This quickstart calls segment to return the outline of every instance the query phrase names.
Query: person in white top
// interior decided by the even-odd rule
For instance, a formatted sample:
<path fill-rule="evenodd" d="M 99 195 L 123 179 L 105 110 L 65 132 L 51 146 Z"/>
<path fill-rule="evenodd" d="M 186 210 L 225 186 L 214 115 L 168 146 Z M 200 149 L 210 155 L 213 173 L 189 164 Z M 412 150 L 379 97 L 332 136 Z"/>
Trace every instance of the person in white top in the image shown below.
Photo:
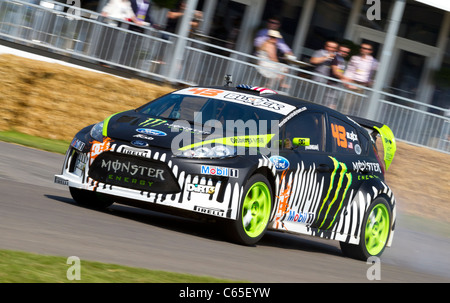
<path fill-rule="evenodd" d="M 131 4 L 129 0 L 109 0 L 107 4 L 102 11 L 102 16 L 121 20 L 126 21 L 131 21 L 141 26 L 145 24 L 145 22 L 138 19 L 132 9 Z"/>
<path fill-rule="evenodd" d="M 378 66 L 378 61 L 371 55 L 373 50 L 372 46 L 367 43 L 362 43 L 360 47 L 360 55 L 352 56 L 347 66 L 343 79 L 347 87 L 351 89 L 357 88 L 350 83 L 354 83 L 359 85 L 368 87 L 372 86 L 373 78 Z"/>
<path fill-rule="evenodd" d="M 289 88 L 284 82 L 284 77 L 281 73 L 287 73 L 287 68 L 279 62 L 277 54 L 278 47 L 277 44 L 277 40 L 282 38 L 281 34 L 275 30 L 269 30 L 267 34 L 269 38 L 258 48 L 257 52 L 257 56 L 259 57 L 257 70 L 268 81 L 265 85 L 271 88 L 276 88 L 277 84 L 282 88 Z"/>
<path fill-rule="evenodd" d="M 102 27 L 102 31 L 101 35 L 97 41 L 95 41 L 95 55 L 99 60 L 99 64 L 104 67 L 111 67 L 110 63 L 128 64 L 131 56 L 134 56 L 134 53 L 128 50 L 134 50 L 134 46 L 130 46 L 130 39 L 135 37 L 135 35 L 130 35 L 122 30 L 118 30 L 116 27 L 129 29 L 130 25 L 126 22 L 132 22 L 138 26 L 142 26 L 147 25 L 145 21 L 138 19 L 132 8 L 130 0 L 108 0 L 108 2 L 102 10 L 101 15 L 105 18 L 104 22 L 114 27 Z"/>

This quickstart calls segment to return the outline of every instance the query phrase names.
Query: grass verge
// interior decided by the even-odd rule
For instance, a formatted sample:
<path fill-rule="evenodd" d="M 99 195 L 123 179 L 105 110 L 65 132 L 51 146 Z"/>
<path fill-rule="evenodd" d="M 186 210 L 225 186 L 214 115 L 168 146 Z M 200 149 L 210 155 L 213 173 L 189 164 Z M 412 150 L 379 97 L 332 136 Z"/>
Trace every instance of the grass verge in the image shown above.
<path fill-rule="evenodd" d="M 235 283 L 235 281 L 220 279 L 204 276 L 198 276 L 137 268 L 105 263 L 81 260 L 77 261 L 68 258 L 52 256 L 45 256 L 36 254 L 6 250 L 0 250 L 0 283 L 71 283 L 75 282 L 82 283 Z"/>
<path fill-rule="evenodd" d="M 63 154 L 65 153 L 70 144 L 70 141 L 50 139 L 38 137 L 22 133 L 12 130 L 8 131 L 0 131 L 0 141 L 11 142 L 9 143 L 14 143 L 47 151 L 52 152 Z"/>

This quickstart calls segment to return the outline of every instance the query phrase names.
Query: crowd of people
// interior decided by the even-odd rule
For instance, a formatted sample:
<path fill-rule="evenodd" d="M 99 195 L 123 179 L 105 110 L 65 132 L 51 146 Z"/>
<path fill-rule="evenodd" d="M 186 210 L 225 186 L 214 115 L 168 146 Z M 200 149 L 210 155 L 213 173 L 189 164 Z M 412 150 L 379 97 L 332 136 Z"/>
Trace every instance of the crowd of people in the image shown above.
<path fill-rule="evenodd" d="M 351 57 L 347 62 L 347 58 L 350 52 L 350 47 L 344 44 L 340 45 L 334 41 L 327 41 L 325 45 L 324 49 L 318 50 L 311 57 L 310 61 L 315 67 L 314 71 L 319 75 L 314 77 L 314 80 L 318 82 L 325 83 L 329 82 L 328 77 L 336 78 L 344 82 L 345 86 L 352 89 L 361 89 L 361 86 L 371 87 L 374 75 L 378 65 L 377 60 L 372 56 L 373 48 L 369 43 L 362 43 L 360 46 L 360 53 Z M 360 87 L 356 87 L 354 84 L 358 85 Z"/>
<path fill-rule="evenodd" d="M 340 86 L 358 93 L 363 93 L 365 87 L 371 87 L 373 83 L 375 73 L 378 66 L 378 61 L 372 56 L 373 48 L 371 44 L 363 42 L 360 46 L 359 53 L 348 58 L 351 51 L 350 46 L 344 44 L 340 45 L 335 41 L 331 40 L 326 42 L 324 48 L 314 52 L 310 60 L 314 67 L 316 74 L 313 78 L 315 81 L 333 86 Z M 325 95 L 325 104 L 332 108 L 336 108 L 338 100 L 338 92 L 333 89 L 329 89 Z M 345 104 L 347 108 L 342 110 L 346 110 L 353 105 L 351 98 L 347 98 Z"/>
<path fill-rule="evenodd" d="M 314 81 L 326 84 L 333 87 L 342 87 L 360 93 L 364 92 L 364 87 L 371 87 L 373 82 L 374 76 L 378 66 L 378 61 L 372 56 L 373 48 L 371 44 L 363 42 L 360 46 L 360 53 L 350 57 L 351 47 L 345 44 L 339 44 L 337 41 L 329 40 L 325 44 L 323 49 L 316 50 L 312 55 L 309 62 L 313 67 L 312 71 L 315 73 L 312 77 Z M 264 78 L 269 79 L 278 83 L 280 87 L 287 87 L 283 82 L 283 78 L 282 73 L 287 72 L 286 67 L 279 63 L 281 62 L 280 58 L 287 58 L 295 61 L 295 57 L 291 49 L 284 40 L 279 30 L 281 24 L 279 19 L 275 18 L 271 18 L 267 20 L 266 28 L 262 29 L 258 31 L 254 40 L 254 46 L 256 50 L 256 54 L 260 59 L 258 62 L 258 71 Z M 336 109 L 339 100 L 338 93 L 335 89 L 329 88 L 324 95 L 324 104 L 330 107 Z M 346 100 L 346 106 L 351 107 L 351 100 Z"/>
<path fill-rule="evenodd" d="M 101 12 L 102 16 L 111 18 L 110 22 L 118 22 L 112 20 L 115 19 L 122 20 L 134 23 L 140 27 L 145 26 L 150 26 L 160 30 L 160 26 L 153 21 L 151 15 L 151 0 L 108 0 L 107 4 L 104 7 Z M 185 12 L 186 6 L 186 0 L 178 2 L 175 7 L 167 12 L 167 24 L 164 30 L 175 33 L 178 25 Z M 196 10 L 190 24 L 192 30 L 197 29 L 202 19 L 202 12 Z M 134 30 L 140 31 L 143 29 L 131 28 Z"/>
<path fill-rule="evenodd" d="M 335 87 L 340 87 L 363 93 L 364 87 L 371 87 L 378 62 L 372 55 L 373 49 L 369 43 L 361 43 L 359 54 L 349 57 L 351 50 L 350 45 L 340 44 L 336 41 L 330 40 L 325 43 L 323 49 L 315 50 L 309 61 L 315 73 L 311 80 Z M 297 60 L 292 50 L 285 41 L 280 31 L 281 21 L 276 17 L 271 17 L 266 21 L 266 26 L 257 32 L 254 39 L 254 47 L 255 53 L 258 58 L 258 71 L 263 78 L 267 80 L 265 84 L 286 88 L 290 87 L 285 82 L 283 74 L 288 72 L 285 60 Z M 142 26 L 151 26 L 157 29 L 161 28 L 151 19 L 151 0 L 109 0 L 102 12 L 103 16 L 135 23 L 137 26 L 129 28 L 136 31 L 142 31 Z M 167 25 L 164 30 L 175 33 L 180 20 L 184 13 L 186 5 L 186 1 L 180 1 L 175 9 L 169 10 L 167 14 Z M 338 101 L 337 90 L 330 88 L 325 95 L 325 104 L 335 109 Z M 195 11 L 190 24 L 192 30 L 198 29 L 202 16 L 202 11 Z"/>
<path fill-rule="evenodd" d="M 158 24 L 154 22 L 151 16 L 152 8 L 152 0 L 108 0 L 106 4 L 101 11 L 101 15 L 105 18 L 105 22 L 116 27 L 124 27 L 136 32 L 145 33 L 145 27 L 151 27 L 155 29 L 162 29 Z M 123 65 L 134 65 L 137 59 L 136 57 L 143 54 L 129 54 L 129 52 L 140 48 L 141 40 L 133 35 L 125 35 L 111 28 L 105 28 L 98 44 L 96 52 L 96 56 L 101 59 L 100 64 L 108 68 L 110 66 L 102 61 L 109 61 L 113 58 Z M 185 13 L 186 1 L 182 0 L 177 3 L 175 8 L 167 11 L 167 24 L 164 30 L 169 32 L 176 33 L 181 19 Z M 190 27 L 192 31 L 197 29 L 202 18 L 202 12 L 195 10 L 194 16 L 190 23 Z M 114 43 L 114 47 L 110 47 L 110 43 Z M 129 25 L 130 22 L 134 24 Z"/>

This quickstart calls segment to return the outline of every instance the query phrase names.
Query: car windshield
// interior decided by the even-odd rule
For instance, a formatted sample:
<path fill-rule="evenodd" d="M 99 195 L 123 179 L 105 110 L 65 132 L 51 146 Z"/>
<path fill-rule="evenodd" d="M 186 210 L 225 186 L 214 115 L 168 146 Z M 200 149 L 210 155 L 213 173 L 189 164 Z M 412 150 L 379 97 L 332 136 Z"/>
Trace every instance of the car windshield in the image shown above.
<path fill-rule="evenodd" d="M 271 127 L 279 122 L 284 115 L 265 109 L 262 107 L 250 106 L 243 103 L 232 102 L 219 99 L 172 93 L 157 99 L 145 105 L 137 110 L 141 113 L 160 118 L 187 121 L 191 124 L 201 125 L 205 128 L 209 127 L 220 128 L 226 131 L 232 131 L 236 134 L 248 134 L 253 131 L 260 133 L 270 133 Z"/>

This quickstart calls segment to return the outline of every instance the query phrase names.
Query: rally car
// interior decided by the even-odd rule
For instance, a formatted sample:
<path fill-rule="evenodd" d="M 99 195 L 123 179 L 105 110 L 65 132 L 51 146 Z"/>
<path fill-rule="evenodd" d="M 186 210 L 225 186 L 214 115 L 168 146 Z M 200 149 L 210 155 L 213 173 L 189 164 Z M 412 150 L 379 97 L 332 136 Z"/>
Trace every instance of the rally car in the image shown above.
<path fill-rule="evenodd" d="M 394 135 L 386 125 L 354 117 L 349 117 L 326 107 L 277 93 L 269 89 L 244 85 L 233 87 L 227 85 L 222 87 L 190 87 L 177 90 L 154 100 L 138 108 L 115 114 L 78 132 L 67 150 L 61 174 L 55 175 L 55 182 L 68 186 L 73 199 L 79 204 L 95 208 L 105 208 L 115 202 L 211 219 L 225 225 L 227 234 L 235 241 L 247 245 L 253 245 L 261 239 L 267 230 L 273 230 L 321 237 L 340 241 L 344 255 L 364 260 L 371 256 L 378 256 L 392 243 L 396 217 L 396 207 L 394 195 L 386 183 L 384 176 L 394 157 L 396 146 Z M 383 145 L 379 155 L 376 143 L 379 136 Z"/>

